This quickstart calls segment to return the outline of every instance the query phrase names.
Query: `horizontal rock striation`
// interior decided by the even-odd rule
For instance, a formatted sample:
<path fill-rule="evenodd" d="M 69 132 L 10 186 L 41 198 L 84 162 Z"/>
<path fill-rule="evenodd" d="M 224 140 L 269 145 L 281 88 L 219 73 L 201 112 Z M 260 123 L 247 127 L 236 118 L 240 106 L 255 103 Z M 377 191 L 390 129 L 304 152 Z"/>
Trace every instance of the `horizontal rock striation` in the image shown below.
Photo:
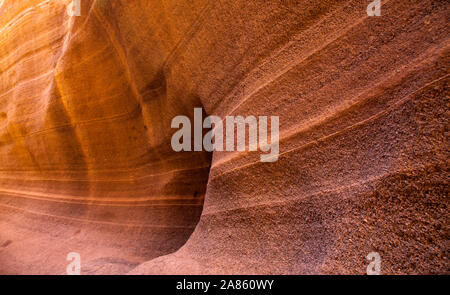
<path fill-rule="evenodd" d="M 1 93 L 0 152 L 0 242 L 11 241 L 9 245 L 0 250 L 0 273 L 65 273 L 68 252 L 78 252 L 81 256 L 83 273 L 123 273 L 149 259 L 175 251 L 184 243 L 192 232 L 200 216 L 211 162 L 210 153 L 175 153 L 170 146 L 171 131 L 170 124 L 173 114 L 184 113 L 201 104 L 199 98 L 189 93 L 183 98 L 171 86 L 162 70 L 163 53 L 155 44 L 154 37 L 168 39 L 167 47 L 175 42 L 160 35 L 160 31 L 149 23 L 137 27 L 126 20 L 142 9 L 130 5 L 127 16 L 122 13 L 116 16 L 108 1 L 82 1 L 82 15 L 70 17 L 66 12 L 67 1 L 8 1 L 1 17 L 0 50 Z M 127 41 L 135 29 L 142 35 L 134 41 Z M 141 41 L 147 48 L 140 48 Z"/>
<path fill-rule="evenodd" d="M 70 16 L 66 11 L 70 1 L 0 0 L 0 274 L 44 274 L 65 273 L 68 252 L 80 252 L 84 274 L 365 274 L 368 252 L 380 252 L 382 274 L 448 273 L 448 176 L 449 37 L 447 26 L 450 7 L 447 0 L 382 0 L 381 17 L 369 17 L 366 12 L 368 1 L 321 0 L 223 1 L 137 0 L 133 1 L 81 0 L 81 16 Z M 259 152 L 173 152 L 171 118 L 182 114 L 192 118 L 194 107 L 201 107 L 207 115 L 280 116 L 280 156 L 275 163 L 261 163 Z"/>

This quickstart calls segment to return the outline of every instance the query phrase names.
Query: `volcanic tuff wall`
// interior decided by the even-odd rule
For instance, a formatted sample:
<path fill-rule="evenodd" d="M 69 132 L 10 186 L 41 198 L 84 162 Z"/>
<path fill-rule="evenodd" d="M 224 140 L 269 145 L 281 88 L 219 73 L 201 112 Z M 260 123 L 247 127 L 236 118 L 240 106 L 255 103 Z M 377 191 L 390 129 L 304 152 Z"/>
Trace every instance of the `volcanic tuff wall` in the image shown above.
<path fill-rule="evenodd" d="M 0 273 L 65 273 L 68 252 L 81 253 L 83 273 L 278 273 L 365 273 L 369 251 L 380 252 L 383 273 L 448 273 L 448 110 L 449 38 L 447 26 L 450 10 L 448 0 L 382 0 L 382 17 L 367 17 L 365 0 L 291 0 L 214 0 L 172 0 L 94 1 L 82 0 L 81 17 L 66 14 L 67 1 L 5 0 L 0 7 Z M 203 107 L 207 115 L 280 116 L 280 157 L 276 163 L 260 163 L 258 153 L 226 152 L 174 152 L 170 147 L 172 117 L 179 115 L 193 116 L 193 107 Z"/>

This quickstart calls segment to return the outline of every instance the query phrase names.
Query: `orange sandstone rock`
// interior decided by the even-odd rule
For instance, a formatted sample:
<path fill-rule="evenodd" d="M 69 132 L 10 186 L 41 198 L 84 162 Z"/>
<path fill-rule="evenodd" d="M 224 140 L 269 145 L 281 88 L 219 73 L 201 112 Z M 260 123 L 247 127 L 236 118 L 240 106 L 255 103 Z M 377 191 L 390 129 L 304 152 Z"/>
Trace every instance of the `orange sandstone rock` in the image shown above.
<path fill-rule="evenodd" d="M 368 252 L 380 252 L 382 273 L 447 273 L 449 269 L 447 240 L 448 230 L 448 77 L 449 71 L 448 0 L 428 0 L 382 1 L 382 17 L 367 16 L 367 1 L 321 0 L 225 1 L 137 0 L 133 1 L 81 0 L 81 16 L 70 16 L 66 10 L 70 1 L 0 0 L 0 274 L 65 274 L 68 252 L 80 252 L 83 274 L 255 274 L 366 273 Z M 202 107 L 206 115 L 280 116 L 280 156 L 276 163 L 261 163 L 257 152 L 174 152 L 169 142 L 174 131 L 170 126 L 173 117 L 180 115 L 192 116 L 194 107 Z"/>

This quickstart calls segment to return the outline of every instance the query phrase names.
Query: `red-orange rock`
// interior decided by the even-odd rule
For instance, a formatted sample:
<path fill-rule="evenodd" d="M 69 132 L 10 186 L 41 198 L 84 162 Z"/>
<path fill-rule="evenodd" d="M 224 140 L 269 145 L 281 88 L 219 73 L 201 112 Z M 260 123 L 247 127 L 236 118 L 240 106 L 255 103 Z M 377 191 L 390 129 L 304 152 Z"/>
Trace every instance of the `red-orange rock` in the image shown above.
<path fill-rule="evenodd" d="M 448 228 L 448 80 L 449 70 L 448 1 L 424 0 L 382 1 L 382 17 L 367 17 L 367 1 L 324 0 L 222 1 L 140 0 L 130 1 L 82 0 L 81 16 L 69 16 L 66 11 L 70 1 L 0 1 L 0 274 L 65 274 L 68 252 L 81 254 L 82 273 L 107 274 L 255 274 L 366 273 L 368 252 L 380 252 L 383 273 L 445 273 L 449 270 L 447 242 Z M 203 107 L 207 115 L 280 116 L 280 157 L 276 163 L 260 163 L 258 152 L 174 152 L 169 144 L 174 131 L 170 126 L 173 117 L 180 115 L 192 116 L 194 107 Z"/>

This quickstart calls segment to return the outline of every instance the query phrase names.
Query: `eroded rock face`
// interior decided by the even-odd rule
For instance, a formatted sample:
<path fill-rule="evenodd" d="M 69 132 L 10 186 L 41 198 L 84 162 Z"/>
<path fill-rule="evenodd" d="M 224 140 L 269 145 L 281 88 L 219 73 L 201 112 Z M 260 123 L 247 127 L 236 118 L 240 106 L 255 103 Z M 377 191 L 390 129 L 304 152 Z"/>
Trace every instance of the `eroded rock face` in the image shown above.
<path fill-rule="evenodd" d="M 13 241 L 0 252 L 0 271 L 6 273 L 64 273 L 67 253 L 76 251 L 81 255 L 84 273 L 122 273 L 149 259 L 175 251 L 186 241 L 197 223 L 201 213 L 212 156 L 207 153 L 175 153 L 170 146 L 172 114 L 186 113 L 195 106 L 202 106 L 198 96 L 175 89 L 163 70 L 164 52 L 154 44 L 161 31 L 149 23 L 139 27 L 134 23 L 128 23 L 129 18 L 138 21 L 147 19 L 139 6 L 128 5 L 127 11 L 117 2 L 118 15 L 108 1 L 93 3 L 82 1 L 82 15 L 71 17 L 66 13 L 66 1 L 8 1 L 1 17 L 1 37 L 2 105 L 0 162 L 1 166 L 1 239 Z M 168 47 L 176 41 L 160 36 L 169 43 L 160 47 Z M 134 41 L 126 40 L 137 33 Z"/>
<path fill-rule="evenodd" d="M 81 16 L 69 16 L 66 12 L 68 1 L 5 1 L 0 8 L 0 273 L 65 273 L 67 252 L 81 253 L 83 273 L 185 274 L 250 273 L 264 274 L 365 273 L 368 252 L 380 252 L 383 273 L 443 273 L 449 270 L 447 246 L 448 222 L 448 81 L 449 39 L 447 28 L 449 1 L 383 1 L 381 17 L 367 17 L 365 1 L 287 1 L 283 0 L 263 1 L 155 1 L 82 1 Z M 280 116 L 280 157 L 276 163 L 261 163 L 257 152 L 174 152 L 171 147 L 171 119 L 178 115 L 192 116 L 194 107 L 202 107 L 207 115 Z"/>

